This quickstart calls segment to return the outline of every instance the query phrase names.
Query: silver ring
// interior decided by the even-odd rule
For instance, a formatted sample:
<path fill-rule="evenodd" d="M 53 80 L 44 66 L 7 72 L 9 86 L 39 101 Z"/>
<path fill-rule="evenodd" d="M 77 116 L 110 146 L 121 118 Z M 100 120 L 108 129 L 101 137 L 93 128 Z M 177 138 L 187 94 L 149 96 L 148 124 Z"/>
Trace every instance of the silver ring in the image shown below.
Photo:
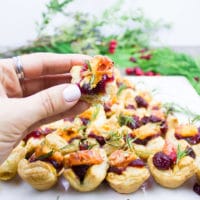
<path fill-rule="evenodd" d="M 20 56 L 15 56 L 17 57 L 13 57 L 13 60 L 15 68 L 16 73 L 19 80 L 19 81 L 23 81 L 25 77 L 23 69 L 23 66 L 21 61 Z"/>

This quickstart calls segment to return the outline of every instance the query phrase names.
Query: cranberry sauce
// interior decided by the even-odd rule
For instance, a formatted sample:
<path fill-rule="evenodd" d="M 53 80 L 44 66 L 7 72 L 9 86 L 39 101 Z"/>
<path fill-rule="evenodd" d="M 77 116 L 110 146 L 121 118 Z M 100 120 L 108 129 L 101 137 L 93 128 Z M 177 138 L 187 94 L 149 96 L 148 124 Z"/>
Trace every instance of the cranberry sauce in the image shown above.
<path fill-rule="evenodd" d="M 200 185 L 197 183 L 195 183 L 193 187 L 193 191 L 199 195 L 200 195 Z"/>
<path fill-rule="evenodd" d="M 104 103 L 103 105 L 105 113 L 106 112 L 110 112 L 111 110 L 111 105 L 108 103 Z"/>
<path fill-rule="evenodd" d="M 125 171 L 127 167 L 134 167 L 141 168 L 145 166 L 145 162 L 144 164 L 143 160 L 139 159 L 136 159 L 132 161 L 125 167 L 119 167 L 111 166 L 109 167 L 108 172 L 112 172 L 117 174 L 120 175 L 124 172 L 122 171 Z"/>
<path fill-rule="evenodd" d="M 83 125 L 85 126 L 89 123 L 89 119 L 81 117 L 80 116 L 80 120 L 81 120 Z"/>
<path fill-rule="evenodd" d="M 99 136 L 95 134 L 92 132 L 88 135 L 89 138 L 93 138 L 97 140 L 97 141 L 100 145 L 101 146 L 102 146 L 106 143 L 104 137 L 103 136 Z"/>
<path fill-rule="evenodd" d="M 138 109 L 139 108 L 143 107 L 146 108 L 148 107 L 148 104 L 145 99 L 140 96 L 136 96 L 135 99 L 135 100 L 137 104 Z"/>
<path fill-rule="evenodd" d="M 23 140 L 25 141 L 23 142 L 27 142 L 30 138 L 40 138 L 47 135 L 55 130 L 56 129 L 46 128 L 43 130 L 39 128 L 31 132 L 27 135 L 26 136 Z"/>
<path fill-rule="evenodd" d="M 83 84 L 81 87 L 79 85 L 81 92 L 81 93 L 89 95 L 99 94 L 100 93 L 104 93 L 105 91 L 106 85 L 108 82 L 112 82 L 114 80 L 114 76 L 110 77 L 106 76 L 108 75 L 103 75 L 102 78 L 102 80 L 98 82 L 95 88 L 91 88 L 90 85 L 90 83 Z"/>
<path fill-rule="evenodd" d="M 149 115 L 151 116 L 145 116 L 141 119 L 141 123 L 144 125 L 150 122 L 153 123 L 157 123 L 162 122 L 162 119 L 161 119 L 154 115 Z"/>
<path fill-rule="evenodd" d="M 171 168 L 172 168 L 173 164 L 173 160 L 167 155 L 162 152 L 160 152 L 156 153 L 153 157 L 153 162 L 154 166 L 160 170 L 167 170 Z"/>
<path fill-rule="evenodd" d="M 88 165 L 80 165 L 78 166 L 72 166 L 72 169 L 79 179 L 81 183 L 82 182 L 83 182 L 85 176 L 87 171 L 90 166 Z"/>
<path fill-rule="evenodd" d="M 184 137 L 176 133 L 175 132 L 175 136 L 179 141 L 179 139 L 183 139 L 187 141 L 188 143 L 192 145 L 200 143 L 200 131 L 197 132 L 199 133 L 195 135 L 190 137 Z"/>
<path fill-rule="evenodd" d="M 157 134 L 150 136 L 149 136 L 144 139 L 139 139 L 139 138 L 134 140 L 134 143 L 142 145 L 146 145 L 150 140 L 155 138 L 161 135 L 160 134 L 159 132 L 158 134 Z M 131 135 L 130 137 L 132 137 Z"/>
<path fill-rule="evenodd" d="M 130 104 L 129 104 L 125 106 L 125 109 L 131 110 L 135 110 L 135 106 Z"/>

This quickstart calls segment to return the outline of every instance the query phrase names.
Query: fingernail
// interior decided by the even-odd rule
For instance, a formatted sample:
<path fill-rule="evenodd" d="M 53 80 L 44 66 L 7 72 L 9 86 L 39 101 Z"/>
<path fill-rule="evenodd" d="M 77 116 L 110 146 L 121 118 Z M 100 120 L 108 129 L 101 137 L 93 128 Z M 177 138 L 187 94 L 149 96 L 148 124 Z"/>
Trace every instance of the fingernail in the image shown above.
<path fill-rule="evenodd" d="M 77 100 L 81 97 L 81 93 L 79 88 L 78 86 L 74 84 L 71 84 L 65 88 L 63 92 L 63 96 L 65 100 L 65 101 L 70 102 L 76 101 Z"/>

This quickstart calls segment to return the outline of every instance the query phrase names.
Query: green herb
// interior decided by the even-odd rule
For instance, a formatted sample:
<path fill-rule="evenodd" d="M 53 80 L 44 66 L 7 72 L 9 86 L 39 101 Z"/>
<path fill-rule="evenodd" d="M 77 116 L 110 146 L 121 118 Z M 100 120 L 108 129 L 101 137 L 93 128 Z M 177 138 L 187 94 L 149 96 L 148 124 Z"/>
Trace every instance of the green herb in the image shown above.
<path fill-rule="evenodd" d="M 95 75 L 93 73 L 90 80 L 90 85 L 92 85 L 94 83 L 95 79 Z"/>
<path fill-rule="evenodd" d="M 85 127 L 87 126 L 83 125 L 78 129 L 78 133 L 79 131 L 83 131 L 87 128 Z"/>
<path fill-rule="evenodd" d="M 176 163 L 178 163 L 181 159 L 187 155 L 187 150 L 184 150 L 182 151 L 179 143 L 178 145 L 177 150 L 177 158 Z"/>
<path fill-rule="evenodd" d="M 96 119 L 100 111 L 100 104 L 96 104 L 95 106 L 94 104 L 94 110 L 92 114 L 92 118 L 91 116 L 92 120 L 92 121 Z"/>
<path fill-rule="evenodd" d="M 118 118 L 118 123 L 119 121 L 120 126 L 126 125 L 126 126 L 130 124 L 135 124 L 135 121 L 133 117 L 129 116 L 127 116 L 120 114 Z"/>
<path fill-rule="evenodd" d="M 91 144 L 88 146 L 88 150 L 90 150 L 95 146 L 98 144 Z"/>
<path fill-rule="evenodd" d="M 123 139 L 123 135 L 116 131 L 112 131 L 108 133 L 109 137 L 106 141 L 106 143 L 117 148 L 121 147 L 122 145 L 120 142 L 121 139 Z"/>
<path fill-rule="evenodd" d="M 52 156 L 53 152 L 53 150 L 45 154 L 41 155 L 38 157 L 37 156 L 37 160 L 43 160 L 48 158 Z"/>
<path fill-rule="evenodd" d="M 117 96 L 119 96 L 124 89 L 127 89 L 127 86 L 123 84 L 119 87 L 119 88 L 117 92 Z"/>
<path fill-rule="evenodd" d="M 126 145 L 130 151 L 134 151 L 133 143 L 135 140 L 135 138 L 131 138 L 127 133 L 126 138 Z"/>
<path fill-rule="evenodd" d="M 86 63 L 90 72 L 92 72 L 92 68 L 91 65 L 89 61 L 86 61 Z"/>

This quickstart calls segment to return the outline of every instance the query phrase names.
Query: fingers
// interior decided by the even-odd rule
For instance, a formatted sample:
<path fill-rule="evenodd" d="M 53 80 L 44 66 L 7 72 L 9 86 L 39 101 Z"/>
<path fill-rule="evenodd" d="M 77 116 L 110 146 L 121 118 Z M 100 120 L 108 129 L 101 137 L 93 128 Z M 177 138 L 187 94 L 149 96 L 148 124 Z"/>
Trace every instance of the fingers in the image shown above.
<path fill-rule="evenodd" d="M 78 54 L 65 54 L 45 53 L 35 53 L 33 54 L 25 55 L 21 56 L 22 66 L 23 64 L 24 73 L 26 78 L 33 78 L 45 75 L 57 74 L 61 74 L 69 72 L 72 66 L 76 65 L 80 65 L 84 64 L 86 60 L 91 59 L 91 57 L 89 56 Z"/>
<path fill-rule="evenodd" d="M 29 79 L 24 81 L 22 84 L 23 91 L 23 95 L 24 97 L 29 96 L 38 92 L 45 89 L 52 87 L 56 85 L 67 83 L 70 83 L 71 81 L 71 76 L 68 74 L 62 74 L 60 75 L 49 75 L 33 79 Z"/>
<path fill-rule="evenodd" d="M 56 86 L 55 86 L 45 90 L 36 94 L 23 99 L 23 109 L 25 113 L 26 117 L 31 119 L 29 126 L 43 119 L 58 115 L 58 114 L 66 112 L 69 110 L 79 101 L 81 94 L 79 89 L 78 86 L 71 84 L 64 84 Z"/>

